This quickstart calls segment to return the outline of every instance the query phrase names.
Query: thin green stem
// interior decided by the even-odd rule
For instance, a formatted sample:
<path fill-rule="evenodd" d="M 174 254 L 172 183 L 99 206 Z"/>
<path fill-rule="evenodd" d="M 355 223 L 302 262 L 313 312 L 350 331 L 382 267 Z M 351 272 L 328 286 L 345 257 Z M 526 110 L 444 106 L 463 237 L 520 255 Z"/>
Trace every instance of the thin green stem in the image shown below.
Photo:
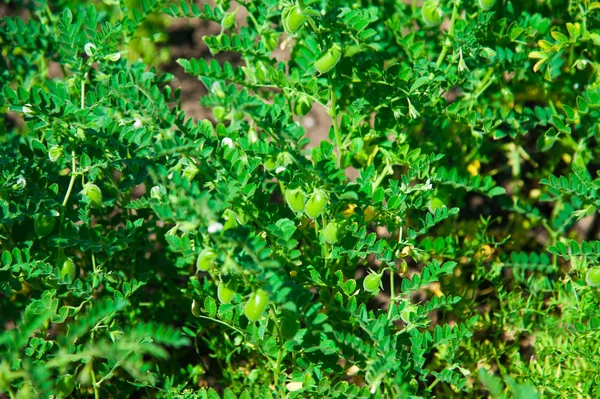
<path fill-rule="evenodd" d="M 93 385 L 94 394 L 94 398 L 97 399 L 100 397 L 98 388 L 95 374 L 93 366 L 93 363 L 92 363 L 92 367 L 90 368 L 90 372 Z M 91 362 L 93 362 L 94 361 L 90 359 Z"/>
<path fill-rule="evenodd" d="M 116 362 L 109 372 L 94 384 L 97 388 L 98 387 L 105 381 L 109 379 L 113 376 L 116 369 L 121 366 L 122 362 L 121 360 L 120 360 Z M 128 353 L 131 354 L 131 352 Z"/>
<path fill-rule="evenodd" d="M 448 37 L 453 35 L 454 28 L 456 20 L 458 16 L 458 9 L 460 4 L 460 0 L 455 0 L 449 28 L 448 32 L 446 36 L 442 50 L 437 59 L 436 64 L 439 68 L 446 56 L 449 49 L 451 45 L 450 41 Z"/>
<path fill-rule="evenodd" d="M 386 158 L 386 163 L 384 168 L 381 173 L 373 184 L 373 191 L 375 191 L 380 185 L 385 177 L 394 172 L 393 171 Z"/>
<path fill-rule="evenodd" d="M 93 272 L 93 283 L 92 288 L 94 289 L 96 288 L 97 280 L 97 276 L 98 272 L 96 262 L 95 256 L 92 252 L 92 256 Z"/>
<path fill-rule="evenodd" d="M 270 303 L 269 307 L 271 311 L 269 312 L 270 320 L 274 323 L 277 333 L 280 338 L 281 344 L 276 362 L 273 369 L 274 379 L 274 385 L 278 391 L 279 397 L 284 398 L 286 394 L 281 390 L 284 388 L 279 386 L 279 382 L 281 374 L 281 365 L 285 352 L 283 345 L 285 341 L 282 336 L 282 334 L 278 322 L 276 309 L 274 305 Z"/>
<path fill-rule="evenodd" d="M 245 333 L 241 330 L 220 320 L 214 318 L 201 315 L 197 316 L 195 316 L 195 317 L 204 319 L 212 321 L 223 325 L 239 333 L 244 336 L 245 336 Z"/>
<path fill-rule="evenodd" d="M 330 89 L 331 107 L 329 112 L 332 119 L 333 126 L 336 144 L 338 151 L 338 167 L 343 169 L 343 149 L 340 131 L 339 132 L 337 109 L 336 102 L 337 104 L 337 98 L 336 94 L 331 73 L 328 77 Z"/>
<path fill-rule="evenodd" d="M 315 236 L 318 243 L 319 233 L 319 224 L 316 218 L 314 220 L 313 218 L 314 226 Z M 323 255 L 326 259 L 326 252 L 323 246 L 322 249 L 322 257 Z"/>
<path fill-rule="evenodd" d="M 248 10 L 248 17 L 254 24 L 259 32 L 260 33 L 262 34 L 262 28 L 252 13 Z"/>
<path fill-rule="evenodd" d="M 284 350 L 281 346 L 278 352 L 278 356 L 274 370 L 274 383 L 276 387 L 279 385 L 279 381 L 281 373 L 281 363 L 283 359 L 284 354 Z M 284 387 L 281 387 L 283 386 L 279 387 L 279 394 L 280 398 L 284 398 L 286 393 L 282 392 L 283 388 Z"/>
<path fill-rule="evenodd" d="M 74 185 L 75 180 L 77 176 L 76 165 L 76 155 L 74 149 L 72 152 L 72 167 L 71 176 L 67 192 L 65 195 L 62 205 L 64 208 L 67 204 L 70 196 Z M 81 87 L 81 102 L 80 106 L 82 110 L 85 108 L 85 81 L 87 78 L 87 73 L 86 73 L 82 82 Z"/>
<path fill-rule="evenodd" d="M 62 205 L 64 208 L 67 204 L 73 188 L 75 180 L 77 176 L 76 167 L 76 156 L 75 151 L 72 151 L 72 167 L 71 176 L 68 188 L 63 201 Z"/>
<path fill-rule="evenodd" d="M 479 96 L 493 83 L 493 79 L 491 79 L 494 75 L 495 68 L 489 68 L 482 80 L 479 88 L 471 97 L 471 101 L 469 105 L 469 110 L 471 110 L 473 106 L 476 102 Z"/>
<path fill-rule="evenodd" d="M 84 109 L 85 107 L 85 82 L 87 78 L 87 72 L 84 76 L 84 80 L 82 81 L 81 88 L 81 109 Z"/>
<path fill-rule="evenodd" d="M 390 321 L 392 316 L 394 304 L 395 304 L 395 289 L 394 280 L 395 268 L 391 265 L 389 269 L 390 271 L 390 302 L 388 308 L 388 322 Z"/>

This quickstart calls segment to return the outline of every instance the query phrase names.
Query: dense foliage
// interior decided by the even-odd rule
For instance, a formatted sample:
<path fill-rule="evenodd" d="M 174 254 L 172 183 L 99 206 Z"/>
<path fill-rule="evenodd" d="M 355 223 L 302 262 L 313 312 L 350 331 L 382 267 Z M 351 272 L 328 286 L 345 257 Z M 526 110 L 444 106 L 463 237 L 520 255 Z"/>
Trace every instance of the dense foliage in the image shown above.
<path fill-rule="evenodd" d="M 52 1 L 7 1 L 0 25 L 0 253 L 0 392 L 11 398 L 82 397 L 256 398 L 545 397 L 584 398 L 600 396 L 600 315 L 599 167 L 600 151 L 600 2 L 577 0 L 276 1 L 264 0 L 217 1 L 211 5 L 156 0 Z M 178 66 L 207 86 L 199 104 L 213 111 L 210 119 L 194 120 L 182 109 L 179 88 L 162 68 L 169 59 L 165 27 L 180 17 L 220 26 L 220 33 L 202 37 L 213 57 L 177 59 Z M 328 116 L 329 139 L 310 141 L 305 121 L 318 111 Z"/>

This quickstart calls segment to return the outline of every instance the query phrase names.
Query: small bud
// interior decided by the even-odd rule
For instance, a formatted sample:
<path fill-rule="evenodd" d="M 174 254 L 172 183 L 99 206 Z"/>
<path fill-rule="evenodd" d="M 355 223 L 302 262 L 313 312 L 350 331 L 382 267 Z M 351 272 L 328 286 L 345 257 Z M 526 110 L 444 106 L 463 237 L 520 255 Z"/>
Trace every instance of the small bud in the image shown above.
<path fill-rule="evenodd" d="M 574 64 L 574 65 L 578 70 L 582 70 L 586 68 L 588 66 L 589 62 L 585 59 L 578 59 Z"/>
<path fill-rule="evenodd" d="M 228 29 L 235 26 L 236 22 L 236 11 L 229 13 L 225 14 L 221 21 L 221 25 L 223 29 Z"/>
<path fill-rule="evenodd" d="M 495 57 L 497 55 L 496 51 L 488 47 L 482 47 L 481 50 L 483 57 L 490 59 Z"/>
<path fill-rule="evenodd" d="M 88 57 L 90 57 L 95 54 L 96 50 L 96 46 L 92 43 L 89 43 L 89 42 L 85 44 L 84 49 L 85 52 Z"/>
<path fill-rule="evenodd" d="M 32 106 L 30 103 L 26 104 L 22 107 L 22 111 L 25 115 L 30 117 L 34 115 L 35 113 L 35 111 L 31 108 Z"/>
<path fill-rule="evenodd" d="M 432 183 L 431 183 L 430 179 L 427 179 L 427 180 L 424 186 L 423 185 L 423 190 L 425 191 L 429 191 L 433 189 Z"/>
<path fill-rule="evenodd" d="M 287 384 L 286 387 L 290 392 L 293 392 L 302 389 L 303 385 L 303 383 L 301 382 L 291 382 Z"/>
<path fill-rule="evenodd" d="M 85 132 L 82 128 L 78 127 L 76 133 L 76 137 L 81 140 L 85 140 L 86 138 Z"/>
<path fill-rule="evenodd" d="M 221 223 L 217 222 L 214 222 L 210 223 L 207 229 L 208 233 L 211 234 L 213 234 L 222 231 L 224 226 Z"/>
<path fill-rule="evenodd" d="M 88 200 L 92 208 L 101 208 L 103 203 L 103 195 L 101 190 L 95 183 L 87 182 L 84 186 L 81 192 Z"/>
<path fill-rule="evenodd" d="M 199 169 L 193 164 L 189 164 L 184 168 L 183 172 L 183 176 L 191 182 L 199 171 Z"/>
<path fill-rule="evenodd" d="M 197 317 L 201 315 L 200 306 L 196 300 L 194 299 L 191 306 L 191 311 L 193 315 Z"/>
<path fill-rule="evenodd" d="M 211 90 L 212 94 L 213 94 L 220 98 L 224 98 L 225 97 L 225 93 L 222 88 L 220 83 L 218 81 L 214 81 L 211 86 Z"/>
<path fill-rule="evenodd" d="M 16 190 L 21 190 L 25 188 L 27 184 L 27 182 L 23 177 L 19 177 L 17 180 L 17 181 L 12 187 L 13 190 L 18 191 Z"/>
<path fill-rule="evenodd" d="M 415 119 L 421 116 L 420 114 L 412 104 L 410 100 L 410 99 L 407 98 L 409 110 L 409 116 L 413 119 Z"/>
<path fill-rule="evenodd" d="M 117 62 L 121 57 L 121 53 L 120 52 L 117 52 L 106 55 L 104 58 L 105 60 L 113 62 Z"/>
<path fill-rule="evenodd" d="M 230 148 L 233 148 L 233 142 L 231 138 L 227 137 L 226 137 L 222 139 L 221 144 L 222 146 L 226 146 Z"/>
<path fill-rule="evenodd" d="M 465 71 L 469 71 L 469 69 L 464 61 L 462 51 L 462 47 L 459 51 L 459 58 L 458 71 L 461 72 Z"/>
<path fill-rule="evenodd" d="M 49 160 L 50 158 L 51 162 L 55 162 L 59 159 L 62 154 L 63 150 L 63 148 L 58 146 L 53 146 L 49 151 Z"/>
<path fill-rule="evenodd" d="M 191 232 L 196 230 L 198 226 L 198 222 L 196 221 L 193 222 L 189 221 L 185 221 L 178 223 L 179 229 L 179 230 L 186 234 L 188 234 Z"/>
<path fill-rule="evenodd" d="M 178 231 L 179 231 L 179 225 L 177 225 L 167 231 L 165 234 L 165 236 L 176 236 Z"/>
<path fill-rule="evenodd" d="M 161 191 L 159 186 L 155 186 L 151 188 L 151 198 L 156 199 L 160 199 L 161 197 Z"/>
<path fill-rule="evenodd" d="M 290 153 L 286 151 L 282 152 L 277 155 L 277 162 L 278 166 L 281 166 L 286 167 L 294 162 L 294 159 Z"/>
<path fill-rule="evenodd" d="M 251 126 L 248 132 L 248 140 L 250 143 L 254 143 L 258 141 L 259 139 L 259 137 L 257 131 L 252 127 Z"/>
<path fill-rule="evenodd" d="M 136 129 L 142 128 L 143 127 L 143 123 L 142 122 L 139 118 L 135 118 L 133 126 Z"/>

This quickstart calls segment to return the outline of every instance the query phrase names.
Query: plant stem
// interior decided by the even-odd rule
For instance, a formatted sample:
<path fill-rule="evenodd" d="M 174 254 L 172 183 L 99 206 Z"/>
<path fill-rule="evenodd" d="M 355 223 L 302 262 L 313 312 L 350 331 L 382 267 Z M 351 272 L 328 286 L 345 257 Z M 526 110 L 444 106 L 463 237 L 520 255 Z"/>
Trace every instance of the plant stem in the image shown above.
<path fill-rule="evenodd" d="M 72 167 L 71 176 L 67 192 L 65 195 L 62 205 L 64 208 L 67 204 L 77 175 L 76 168 L 76 155 L 74 149 L 72 152 Z M 85 107 L 85 81 L 87 78 L 87 73 L 86 73 L 82 82 L 81 87 L 81 104 L 80 104 L 82 111 Z"/>
<path fill-rule="evenodd" d="M 81 85 L 81 109 L 83 110 L 85 107 L 85 82 L 87 78 L 87 72 L 84 76 L 84 78 Z"/>
<path fill-rule="evenodd" d="M 96 288 L 97 280 L 97 276 L 98 272 L 96 262 L 95 256 L 92 252 L 92 256 L 93 272 L 93 283 L 92 288 L 94 289 Z"/>
<path fill-rule="evenodd" d="M 331 104 L 330 115 L 332 119 L 333 126 L 336 144 L 338 151 L 338 167 L 343 169 L 343 159 L 342 142 L 338 124 L 337 111 L 336 102 L 337 104 L 337 98 L 335 89 L 333 83 L 331 74 L 329 74 L 328 77 L 330 89 Z"/>
<path fill-rule="evenodd" d="M 393 309 L 395 302 L 395 291 L 394 280 L 395 268 L 392 266 L 390 266 L 390 302 L 388 308 L 388 322 L 391 320 Z"/>
<path fill-rule="evenodd" d="M 442 50 L 437 59 L 436 64 L 439 67 L 442 63 L 446 55 L 451 44 L 448 37 L 453 35 L 454 28 L 455 24 L 458 14 L 458 8 L 460 4 L 460 0 L 455 0 L 449 28 Z"/>
<path fill-rule="evenodd" d="M 74 182 L 77 176 L 76 167 L 76 156 L 75 151 L 72 151 L 72 167 L 71 176 L 67 192 L 65 195 L 62 205 L 64 207 L 66 206 L 74 185 Z"/>
<path fill-rule="evenodd" d="M 93 366 L 93 363 L 92 366 L 90 370 L 91 377 L 93 385 L 94 397 L 95 399 L 99 399 L 99 393 L 96 378 Z M 90 359 L 91 362 L 94 362 L 92 361 L 94 360 Z"/>
<path fill-rule="evenodd" d="M 377 189 L 382 182 L 385 177 L 394 172 L 393 171 L 393 170 L 387 161 L 387 157 L 386 159 L 386 163 L 384 169 L 373 184 L 373 192 Z"/>
<path fill-rule="evenodd" d="M 274 376 L 274 383 L 275 389 L 279 391 L 279 397 L 284 398 L 285 396 L 284 392 L 282 392 L 282 387 L 276 388 L 279 386 L 279 382 L 281 374 L 281 363 L 285 354 L 285 351 L 283 346 L 285 341 L 283 339 L 279 325 L 277 322 L 277 314 L 275 306 L 272 304 L 269 305 L 270 310 L 269 314 L 271 322 L 273 322 L 281 341 L 281 345 L 278 352 L 278 356 L 275 364 L 273 372 Z"/>
<path fill-rule="evenodd" d="M 274 374 L 274 383 L 276 387 L 279 385 L 280 373 L 281 363 L 283 359 L 284 350 L 281 346 L 278 353 L 278 356 L 275 367 Z M 280 387 L 279 394 L 280 397 L 283 398 L 285 397 L 285 393 L 281 392 L 282 387 Z"/>

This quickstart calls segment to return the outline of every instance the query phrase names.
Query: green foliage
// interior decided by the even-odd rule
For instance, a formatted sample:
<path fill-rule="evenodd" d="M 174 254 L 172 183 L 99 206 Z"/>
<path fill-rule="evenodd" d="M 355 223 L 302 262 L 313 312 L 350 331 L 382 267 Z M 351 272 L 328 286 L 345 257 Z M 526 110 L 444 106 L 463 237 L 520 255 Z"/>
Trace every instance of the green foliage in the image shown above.
<path fill-rule="evenodd" d="M 499 1 L 428 0 L 421 10 L 419 2 L 267 1 L 216 1 L 215 5 L 156 0 L 85 2 L 12 1 L 0 26 L 0 209 L 0 392 L 12 398 L 82 397 L 253 398 L 597 397 L 600 393 L 596 348 L 600 346 L 599 289 L 588 275 L 598 264 L 600 90 L 599 86 L 600 2 Z M 203 36 L 210 58 L 181 57 L 174 66 L 207 88 L 197 101 L 218 120 L 189 118 L 173 75 L 156 68 L 169 60 L 168 47 L 159 48 L 171 18 L 185 18 L 218 28 Z M 315 114 L 329 131 L 321 142 L 308 139 Z"/>

